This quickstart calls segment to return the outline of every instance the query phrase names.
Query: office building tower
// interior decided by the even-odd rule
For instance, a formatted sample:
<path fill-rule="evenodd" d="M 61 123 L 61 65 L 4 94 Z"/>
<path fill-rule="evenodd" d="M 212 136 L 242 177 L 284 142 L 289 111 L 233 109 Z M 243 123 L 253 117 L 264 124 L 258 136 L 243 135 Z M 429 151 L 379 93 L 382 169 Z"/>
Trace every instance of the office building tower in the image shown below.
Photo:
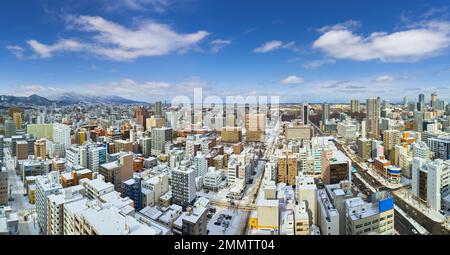
<path fill-rule="evenodd" d="M 319 226 L 322 235 L 339 235 L 340 225 L 340 219 L 338 210 L 334 207 L 329 198 L 327 194 L 325 189 L 319 189 L 317 192 L 317 203 L 318 209 L 317 216 L 317 225 Z"/>
<path fill-rule="evenodd" d="M 83 187 L 78 185 L 78 186 L 71 187 L 61 190 L 61 194 L 51 194 L 47 196 L 48 202 L 48 216 L 47 220 L 48 224 L 47 235 L 63 235 L 65 226 L 64 221 L 64 206 L 73 202 L 78 201 L 83 199 L 82 191 L 84 191 Z"/>
<path fill-rule="evenodd" d="M 441 136 L 433 137 L 427 139 L 427 142 L 428 146 L 433 153 L 434 157 L 439 159 L 446 160 L 450 159 L 450 136 L 444 135 Z"/>
<path fill-rule="evenodd" d="M 40 159 L 45 160 L 46 160 L 46 140 L 44 139 L 40 139 L 42 140 L 37 140 L 34 144 L 34 159 L 42 158 Z"/>
<path fill-rule="evenodd" d="M 407 96 L 404 96 L 403 99 L 403 108 L 407 108 L 408 106 L 408 100 Z"/>
<path fill-rule="evenodd" d="M 165 152 L 165 146 L 167 142 L 171 142 L 172 140 L 172 128 L 163 127 L 161 128 L 156 128 L 152 129 L 152 133 L 151 134 L 152 138 L 151 147 L 151 151 L 152 155 L 158 155 Z"/>
<path fill-rule="evenodd" d="M 350 105 L 351 103 L 351 112 L 354 113 L 359 113 L 360 111 L 360 104 L 359 100 L 351 100 Z"/>
<path fill-rule="evenodd" d="M 265 138 L 266 119 L 266 115 L 261 113 L 257 114 L 245 114 L 245 125 L 247 142 L 264 142 Z"/>
<path fill-rule="evenodd" d="M 419 101 L 417 103 L 417 110 L 420 111 L 420 112 L 425 110 L 425 95 L 423 94 L 419 94 Z"/>
<path fill-rule="evenodd" d="M 336 148 L 324 148 L 322 151 L 322 157 L 321 161 L 322 165 L 322 179 L 325 184 L 335 184 L 341 181 L 351 181 L 351 162 L 349 158 L 341 151 Z"/>
<path fill-rule="evenodd" d="M 0 135 L 0 161 L 3 162 L 4 160 L 4 136 L 2 135 Z"/>
<path fill-rule="evenodd" d="M 71 130 L 70 126 L 58 123 L 54 123 L 53 126 L 53 142 L 57 144 L 62 144 L 66 150 L 68 148 L 71 146 Z"/>
<path fill-rule="evenodd" d="M 155 104 L 155 115 L 158 117 L 162 117 L 163 115 L 162 106 L 162 102 L 160 101 L 156 101 Z"/>
<path fill-rule="evenodd" d="M 322 123 L 324 123 L 329 119 L 330 111 L 330 105 L 326 103 L 322 104 Z"/>
<path fill-rule="evenodd" d="M 22 127 L 22 114 L 19 112 L 14 112 L 13 114 L 13 118 L 16 128 L 17 129 L 15 130 L 23 128 Z"/>
<path fill-rule="evenodd" d="M 380 111 L 380 98 L 370 98 L 372 99 L 367 99 L 366 106 L 366 115 L 367 131 L 370 138 L 375 138 L 376 140 L 379 136 L 379 131 Z"/>
<path fill-rule="evenodd" d="M 165 119 L 160 117 L 151 116 L 151 117 L 146 119 L 146 129 L 148 130 L 152 130 L 154 128 L 163 128 L 161 127 L 165 126 Z"/>
<path fill-rule="evenodd" d="M 302 117 L 303 125 L 308 125 L 309 121 L 309 105 L 306 103 L 304 103 L 302 107 Z"/>
<path fill-rule="evenodd" d="M 286 153 L 285 153 L 278 156 L 278 179 L 277 177 L 278 182 L 286 183 L 288 185 L 295 185 L 296 179 L 298 175 L 299 171 L 299 163 L 298 158 L 294 155 Z"/>
<path fill-rule="evenodd" d="M 8 204 L 8 194 L 9 190 L 8 181 L 8 173 L 5 167 L 4 167 L 0 165 L 0 205 L 3 206 L 7 206 Z"/>
<path fill-rule="evenodd" d="M 171 182 L 173 201 L 176 204 L 181 206 L 185 208 L 192 204 L 195 199 L 196 195 L 195 180 L 195 173 L 193 169 L 188 169 L 184 167 L 179 167 L 172 170 L 172 178 Z"/>
<path fill-rule="evenodd" d="M 105 177 L 105 181 L 113 184 L 116 191 L 118 192 L 122 192 L 122 183 L 132 178 L 133 178 L 133 153 L 121 153 L 119 159 L 114 161 L 102 164 L 99 167 L 99 173 Z"/>
<path fill-rule="evenodd" d="M 437 97 L 437 93 L 435 92 L 434 91 L 431 95 L 430 106 L 435 109 L 437 106 L 438 99 Z"/>
<path fill-rule="evenodd" d="M 414 157 L 418 157 L 426 160 L 430 160 L 431 158 L 431 151 L 425 142 L 421 141 L 417 141 L 419 142 L 414 142 L 411 146 L 412 156 Z"/>
<path fill-rule="evenodd" d="M 345 204 L 346 210 L 346 217 L 347 235 L 365 235 L 370 234 L 391 235 L 395 235 L 394 224 L 394 200 L 392 196 L 385 193 L 374 193 L 374 197 L 372 202 L 366 202 L 360 197 L 351 198 L 346 200 Z"/>
<path fill-rule="evenodd" d="M 142 193 L 141 195 L 142 188 L 141 184 L 142 180 L 142 178 L 138 176 L 134 176 L 134 177 L 124 182 L 123 183 L 123 196 L 128 197 L 134 202 L 134 207 L 136 211 L 140 211 L 143 208 L 142 203 Z"/>
<path fill-rule="evenodd" d="M 389 130 L 385 130 L 383 133 L 383 138 L 384 152 L 386 157 L 391 160 L 394 158 L 394 149 L 395 145 L 399 144 L 401 139 L 401 135 L 399 130 L 395 130 L 391 129 Z"/>
<path fill-rule="evenodd" d="M 446 161 L 439 159 L 428 162 L 422 158 L 414 157 L 412 164 L 412 193 L 421 200 L 426 202 L 429 207 L 436 211 L 440 211 L 442 208 L 444 198 L 450 195 L 450 161 L 446 160 Z"/>
<path fill-rule="evenodd" d="M 19 160 L 24 160 L 28 159 L 28 145 L 27 141 L 23 140 L 16 142 L 16 159 Z"/>
<path fill-rule="evenodd" d="M 107 159 L 107 150 L 106 146 L 102 146 L 93 145 L 89 146 L 88 145 L 87 154 L 87 168 L 88 168 L 94 172 L 98 172 L 99 165 L 106 163 Z"/>
<path fill-rule="evenodd" d="M 206 173 L 208 169 L 208 162 L 205 155 L 199 153 L 194 157 L 193 162 L 194 169 L 196 170 L 196 177 L 203 177 Z"/>
<path fill-rule="evenodd" d="M 317 187 L 314 181 L 314 177 L 310 176 L 306 176 L 301 173 L 296 179 L 296 194 L 295 194 L 297 202 L 305 201 L 306 205 L 306 209 L 309 216 L 310 221 L 308 225 L 317 224 Z"/>
<path fill-rule="evenodd" d="M 145 127 L 146 122 L 145 124 L 147 117 L 148 119 L 150 115 L 147 109 L 143 107 L 138 107 L 140 108 L 136 109 L 135 114 L 136 122 L 140 125 Z"/>
<path fill-rule="evenodd" d="M 361 138 L 357 140 L 358 152 L 358 156 L 362 158 L 365 161 L 372 158 L 372 140 L 370 139 L 365 138 Z"/>
<path fill-rule="evenodd" d="M 140 151 L 143 155 L 143 156 L 147 158 L 148 157 L 151 155 L 151 138 L 149 137 L 142 137 L 139 139 L 139 143 Z"/>
<path fill-rule="evenodd" d="M 5 136 L 6 138 L 10 138 L 15 135 L 16 135 L 16 124 L 14 120 L 10 118 L 9 118 L 5 120 L 4 125 L 4 130 Z"/>
<path fill-rule="evenodd" d="M 57 171 L 53 171 L 46 175 L 42 176 L 36 176 L 36 188 L 35 195 L 36 211 L 38 218 L 38 222 L 41 232 L 45 235 L 49 233 L 47 233 L 48 221 L 48 197 L 52 194 L 57 194 L 62 187 L 60 183 L 60 173 Z"/>

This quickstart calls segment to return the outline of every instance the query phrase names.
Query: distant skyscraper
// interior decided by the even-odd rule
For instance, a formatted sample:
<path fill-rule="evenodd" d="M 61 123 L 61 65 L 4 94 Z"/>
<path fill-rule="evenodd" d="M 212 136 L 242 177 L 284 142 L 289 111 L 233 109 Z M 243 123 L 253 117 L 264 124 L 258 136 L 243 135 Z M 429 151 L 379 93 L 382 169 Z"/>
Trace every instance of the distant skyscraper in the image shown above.
<path fill-rule="evenodd" d="M 162 113 L 162 102 L 160 101 L 156 101 L 155 104 L 155 115 L 159 117 L 163 116 Z"/>
<path fill-rule="evenodd" d="M 379 130 L 380 110 L 380 98 L 370 98 L 372 99 L 367 99 L 366 105 L 367 131 L 371 138 L 378 138 L 379 136 Z"/>
<path fill-rule="evenodd" d="M 434 91 L 431 95 L 430 106 L 434 108 L 437 106 L 437 102 L 438 100 L 436 91 L 435 93 Z"/>
<path fill-rule="evenodd" d="M 303 124 L 306 125 L 308 124 L 309 118 L 309 107 L 308 103 L 304 103 L 303 106 L 302 112 L 302 116 Z"/>
<path fill-rule="evenodd" d="M 58 144 L 62 144 L 66 149 L 70 147 L 71 143 L 71 133 L 70 135 L 71 130 L 70 126 L 58 123 L 54 123 L 53 126 L 53 142 Z"/>
<path fill-rule="evenodd" d="M 406 108 L 408 107 L 408 98 L 405 96 L 404 95 L 403 102 L 403 107 Z"/>
<path fill-rule="evenodd" d="M 326 103 L 325 103 L 323 104 L 322 105 L 322 121 L 325 125 L 325 122 L 329 119 L 330 111 L 330 105 Z"/>
<path fill-rule="evenodd" d="M 425 107 L 425 95 L 423 94 L 419 94 L 419 100 L 417 104 L 417 110 L 419 111 L 423 111 Z"/>
<path fill-rule="evenodd" d="M 352 113 L 356 113 L 360 112 L 360 104 L 359 100 L 351 100 L 351 111 Z"/>

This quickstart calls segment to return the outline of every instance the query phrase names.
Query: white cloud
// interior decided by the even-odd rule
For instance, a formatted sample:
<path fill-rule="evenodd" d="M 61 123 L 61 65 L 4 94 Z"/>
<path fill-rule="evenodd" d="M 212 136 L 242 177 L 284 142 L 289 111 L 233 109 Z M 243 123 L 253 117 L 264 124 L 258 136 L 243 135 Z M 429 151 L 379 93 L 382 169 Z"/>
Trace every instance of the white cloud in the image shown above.
<path fill-rule="evenodd" d="M 450 45 L 450 22 L 441 22 L 429 21 L 431 22 L 422 23 L 414 28 L 404 30 L 392 33 L 378 32 L 373 33 L 366 37 L 356 34 L 345 27 L 332 29 L 326 32 L 317 39 L 313 44 L 313 48 L 321 50 L 331 57 L 341 59 L 347 59 L 360 61 L 377 60 L 388 62 L 394 62 L 415 61 L 438 54 Z"/>
<path fill-rule="evenodd" d="M 217 53 L 222 49 L 228 45 L 232 43 L 231 42 L 230 40 L 220 39 L 215 40 L 211 41 L 211 52 L 216 53 Z"/>
<path fill-rule="evenodd" d="M 296 44 L 294 41 L 292 41 L 285 43 L 281 41 L 277 40 L 274 40 L 266 42 L 257 48 L 254 49 L 253 52 L 258 53 L 265 53 L 280 49 L 288 49 L 294 52 L 298 52 L 301 50 L 300 49 Z"/>
<path fill-rule="evenodd" d="M 293 85 L 300 84 L 304 82 L 304 79 L 300 77 L 295 75 L 291 75 L 280 81 L 281 84 L 289 85 Z"/>
<path fill-rule="evenodd" d="M 101 0 L 106 6 L 106 10 L 116 10 L 125 8 L 130 10 L 139 11 L 149 11 L 149 10 L 161 13 L 165 12 L 172 4 L 175 0 L 116 0 L 112 1 L 108 0 Z"/>
<path fill-rule="evenodd" d="M 254 52 L 259 53 L 264 53 L 268 52 L 281 48 L 283 44 L 283 42 L 275 40 L 269 42 L 267 42 L 262 45 L 254 50 Z"/>
<path fill-rule="evenodd" d="M 40 95 L 46 97 L 50 97 L 65 92 L 65 90 L 61 88 L 56 87 L 39 85 L 31 84 L 25 84 L 27 85 L 22 85 L 14 86 L 14 91 L 12 92 L 21 96 L 29 96 L 35 94 Z"/>
<path fill-rule="evenodd" d="M 321 33 L 325 33 L 329 31 L 340 30 L 353 30 L 359 28 L 361 25 L 361 23 L 357 21 L 351 20 L 347 20 L 349 21 L 345 21 L 345 22 L 327 26 L 322 27 L 316 30 Z"/>
<path fill-rule="evenodd" d="M 37 57 L 44 58 L 48 58 L 53 56 L 53 54 L 57 52 L 74 51 L 74 52 L 83 50 L 83 49 L 87 46 L 75 40 L 67 39 L 60 39 L 55 43 L 51 45 L 49 45 L 43 44 L 35 40 L 28 40 L 27 43 L 37 55 Z"/>
<path fill-rule="evenodd" d="M 142 22 L 137 28 L 133 29 L 127 28 L 119 24 L 109 21 L 98 16 L 67 16 L 68 29 L 83 31 L 92 33 L 92 41 L 88 42 L 79 42 L 75 40 L 62 39 L 51 45 L 45 45 L 35 40 L 31 40 L 27 42 L 37 55 L 38 57 L 45 58 L 52 57 L 55 52 L 74 51 L 85 51 L 111 60 L 122 61 L 132 60 L 141 57 L 146 57 L 166 55 L 174 52 L 183 53 L 189 50 L 210 34 L 206 31 L 199 31 L 187 34 L 181 34 L 174 31 L 170 26 L 150 21 Z"/>
<path fill-rule="evenodd" d="M 306 63 L 302 65 L 304 68 L 311 69 L 317 68 L 323 65 L 328 64 L 334 64 L 337 62 L 333 59 L 321 59 L 317 60 L 314 60 Z"/>
<path fill-rule="evenodd" d="M 21 59 L 23 58 L 25 49 L 23 47 L 16 45 L 9 45 L 5 47 L 7 48 L 6 49 L 10 51 L 13 54 L 19 59 Z"/>
<path fill-rule="evenodd" d="M 389 75 L 383 75 L 378 77 L 377 76 L 374 80 L 373 78 L 373 82 L 380 83 L 382 83 L 391 82 L 395 80 L 395 78 Z"/>

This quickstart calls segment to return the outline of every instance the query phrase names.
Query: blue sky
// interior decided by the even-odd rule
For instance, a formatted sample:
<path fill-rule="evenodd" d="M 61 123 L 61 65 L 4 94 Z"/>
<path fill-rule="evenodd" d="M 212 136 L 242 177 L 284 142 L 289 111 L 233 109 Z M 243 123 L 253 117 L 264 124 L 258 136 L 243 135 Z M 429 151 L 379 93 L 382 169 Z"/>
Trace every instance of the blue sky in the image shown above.
<path fill-rule="evenodd" d="M 0 12 L 0 94 L 29 95 L 35 93 L 52 99 L 63 93 L 114 95 L 151 102 L 158 99 L 168 100 L 177 95 L 192 95 L 193 88 L 201 87 L 206 95 L 279 95 L 282 102 L 345 102 L 352 98 L 363 99 L 377 95 L 396 102 L 406 95 L 414 101 L 419 93 L 429 94 L 435 90 L 441 99 L 450 100 L 450 7 L 448 1 L 349 1 L 339 1 L 175 0 L 38 0 L 22 1 L 4 0 Z"/>

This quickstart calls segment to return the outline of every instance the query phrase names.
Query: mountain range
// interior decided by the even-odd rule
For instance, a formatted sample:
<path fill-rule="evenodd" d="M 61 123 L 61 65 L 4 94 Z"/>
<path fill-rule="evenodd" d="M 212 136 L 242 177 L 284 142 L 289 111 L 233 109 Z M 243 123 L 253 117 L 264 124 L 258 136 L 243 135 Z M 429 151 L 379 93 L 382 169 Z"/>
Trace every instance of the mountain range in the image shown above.
<path fill-rule="evenodd" d="M 83 103 L 88 104 L 145 104 L 147 103 L 128 99 L 117 96 L 98 96 L 86 95 L 70 93 L 64 93 L 59 95 L 48 98 L 43 97 L 35 94 L 28 96 L 22 96 L 0 95 L 0 104 L 13 105 L 18 104 L 25 105 L 48 106 L 54 103 L 58 105 L 67 105 Z"/>

